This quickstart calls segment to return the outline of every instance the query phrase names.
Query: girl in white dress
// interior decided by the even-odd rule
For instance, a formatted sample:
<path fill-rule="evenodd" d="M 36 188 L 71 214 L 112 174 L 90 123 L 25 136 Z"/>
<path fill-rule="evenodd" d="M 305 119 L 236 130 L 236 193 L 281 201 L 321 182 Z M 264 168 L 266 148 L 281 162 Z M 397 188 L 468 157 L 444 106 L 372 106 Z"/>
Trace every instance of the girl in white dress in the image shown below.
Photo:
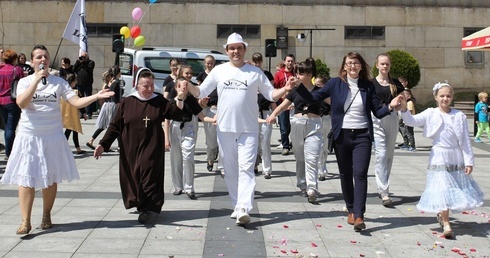
<path fill-rule="evenodd" d="M 449 221 L 449 210 L 456 211 L 470 210 L 483 204 L 483 194 L 480 188 L 471 175 L 474 164 L 474 159 L 467 124 L 466 115 L 460 111 L 450 107 L 454 93 L 453 89 L 448 83 L 437 83 L 432 89 L 439 108 L 430 108 L 417 115 L 412 115 L 407 111 L 406 100 L 402 100 L 402 118 L 407 126 L 424 126 L 423 136 L 433 139 L 433 146 L 430 154 L 427 172 L 427 180 L 426 187 L 417 206 L 419 210 L 426 212 L 437 213 L 437 218 L 443 229 L 443 234 L 447 239 L 453 236 Z"/>
<path fill-rule="evenodd" d="M 49 74 L 50 57 L 47 48 L 42 45 L 36 45 L 31 53 L 31 63 L 34 68 L 35 73 L 21 79 L 18 84 L 16 102 L 22 111 L 11 155 L 0 183 L 18 186 L 22 222 L 20 227 L 17 231 L 18 235 L 28 234 L 31 229 L 30 221 L 36 188 L 42 188 L 43 204 L 43 213 L 41 229 L 47 229 L 52 227 L 51 212 L 57 194 L 57 184 L 65 180 L 69 182 L 79 178 L 74 158 L 63 132 L 62 119 L 60 108 L 60 101 L 61 97 L 71 105 L 77 108 L 82 108 L 101 98 L 107 98 L 115 94 L 106 90 L 102 90 L 95 94 L 87 97 L 79 98 L 63 78 Z"/>

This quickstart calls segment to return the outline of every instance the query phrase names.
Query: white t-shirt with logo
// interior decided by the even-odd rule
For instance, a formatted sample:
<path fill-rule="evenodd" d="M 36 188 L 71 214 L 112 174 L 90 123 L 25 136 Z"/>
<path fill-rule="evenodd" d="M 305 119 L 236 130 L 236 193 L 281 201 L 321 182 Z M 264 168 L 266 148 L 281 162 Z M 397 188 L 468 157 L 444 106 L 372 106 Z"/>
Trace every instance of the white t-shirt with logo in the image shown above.
<path fill-rule="evenodd" d="M 260 92 L 264 97 L 270 101 L 274 101 L 272 95 L 274 89 L 269 80 L 260 68 L 247 64 L 237 68 L 228 62 L 217 66 L 213 68 L 201 85 L 199 98 L 203 98 L 209 95 L 216 88 L 218 94 L 217 117 L 218 131 L 224 132 L 245 133 L 259 133 L 258 114 L 259 110 L 257 102 L 257 92 Z"/>
<path fill-rule="evenodd" d="M 46 86 L 41 83 L 39 83 L 30 104 L 26 107 L 22 109 L 22 112 L 18 127 L 19 132 L 26 132 L 37 135 L 44 134 L 53 134 L 61 132 L 63 127 L 62 124 L 60 106 L 60 98 L 62 97 L 66 100 L 76 95 L 67 82 L 62 78 L 57 76 L 49 75 Z M 18 95 L 23 93 L 35 79 L 35 75 L 30 75 L 19 80 L 17 91 Z"/>

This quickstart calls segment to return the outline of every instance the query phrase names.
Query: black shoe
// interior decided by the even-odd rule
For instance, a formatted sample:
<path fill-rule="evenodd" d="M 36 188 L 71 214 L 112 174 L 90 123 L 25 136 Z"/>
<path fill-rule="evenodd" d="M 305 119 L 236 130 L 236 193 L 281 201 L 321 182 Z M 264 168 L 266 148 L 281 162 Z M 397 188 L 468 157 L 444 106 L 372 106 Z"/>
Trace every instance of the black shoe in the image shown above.
<path fill-rule="evenodd" d="M 88 142 L 87 141 L 86 146 L 93 150 L 95 150 L 95 147 L 91 144 Z"/>
<path fill-rule="evenodd" d="M 393 202 L 391 198 L 384 200 L 382 200 L 382 204 L 384 207 L 388 207 L 392 206 Z"/>
<path fill-rule="evenodd" d="M 321 181 L 325 181 L 326 179 L 327 178 L 323 175 L 318 177 L 320 178 L 317 180 Z"/>
<path fill-rule="evenodd" d="M 207 170 L 210 172 L 214 171 L 213 170 L 214 164 L 209 164 L 208 162 L 207 166 Z"/>
<path fill-rule="evenodd" d="M 308 197 L 308 195 L 306 191 L 307 190 L 301 190 L 300 194 L 298 194 L 302 197 Z"/>
<path fill-rule="evenodd" d="M 173 193 L 173 195 L 181 195 L 182 194 L 182 190 L 175 190 Z"/>
<path fill-rule="evenodd" d="M 87 152 L 83 150 L 79 150 L 81 151 L 75 151 L 77 152 L 75 153 L 81 155 L 79 154 L 84 154 Z"/>
<path fill-rule="evenodd" d="M 186 192 L 186 193 L 188 197 L 188 198 L 193 200 L 196 199 L 195 193 L 193 192 Z"/>
<path fill-rule="evenodd" d="M 146 211 L 142 211 L 138 217 L 138 222 L 142 223 L 140 224 L 146 224 L 144 223 L 148 222 L 149 218 L 149 213 Z"/>
<path fill-rule="evenodd" d="M 267 179 L 271 179 L 271 174 L 264 174 L 264 178 Z"/>
<path fill-rule="evenodd" d="M 254 174 L 257 175 L 259 174 L 259 172 L 257 168 L 254 169 Z"/>

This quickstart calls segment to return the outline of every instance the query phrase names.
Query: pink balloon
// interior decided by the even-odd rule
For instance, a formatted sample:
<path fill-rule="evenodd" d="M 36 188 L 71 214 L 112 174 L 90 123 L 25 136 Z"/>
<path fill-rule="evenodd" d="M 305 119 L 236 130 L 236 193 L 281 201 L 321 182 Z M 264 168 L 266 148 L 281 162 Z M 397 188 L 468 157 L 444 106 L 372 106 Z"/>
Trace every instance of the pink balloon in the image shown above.
<path fill-rule="evenodd" d="M 132 38 L 135 38 L 139 36 L 141 32 L 141 30 L 139 26 L 134 26 L 131 28 L 131 32 L 130 33 Z"/>
<path fill-rule="evenodd" d="M 132 14 L 133 20 L 137 21 L 140 20 L 143 14 L 143 12 L 141 8 L 138 7 L 133 9 Z"/>

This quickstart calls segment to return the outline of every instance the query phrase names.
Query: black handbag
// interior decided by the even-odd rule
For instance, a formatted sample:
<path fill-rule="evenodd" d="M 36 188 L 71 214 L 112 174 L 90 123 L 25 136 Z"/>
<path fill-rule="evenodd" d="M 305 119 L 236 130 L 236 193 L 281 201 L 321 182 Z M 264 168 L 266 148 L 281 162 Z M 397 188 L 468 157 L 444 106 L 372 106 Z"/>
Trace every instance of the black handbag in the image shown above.
<path fill-rule="evenodd" d="M 17 94 L 17 86 L 19 79 L 16 79 L 15 76 L 15 67 L 14 67 L 12 76 L 12 80 L 10 90 L 10 96 L 11 100 L 15 103 L 16 102 Z"/>
<path fill-rule="evenodd" d="M 332 127 L 327 135 L 327 148 L 330 154 L 331 153 L 333 152 L 334 144 L 334 136 L 333 129 Z M 345 110 L 344 115 L 348 111 L 357 95 L 359 93 L 359 89 L 354 96 L 347 109 Z"/>

